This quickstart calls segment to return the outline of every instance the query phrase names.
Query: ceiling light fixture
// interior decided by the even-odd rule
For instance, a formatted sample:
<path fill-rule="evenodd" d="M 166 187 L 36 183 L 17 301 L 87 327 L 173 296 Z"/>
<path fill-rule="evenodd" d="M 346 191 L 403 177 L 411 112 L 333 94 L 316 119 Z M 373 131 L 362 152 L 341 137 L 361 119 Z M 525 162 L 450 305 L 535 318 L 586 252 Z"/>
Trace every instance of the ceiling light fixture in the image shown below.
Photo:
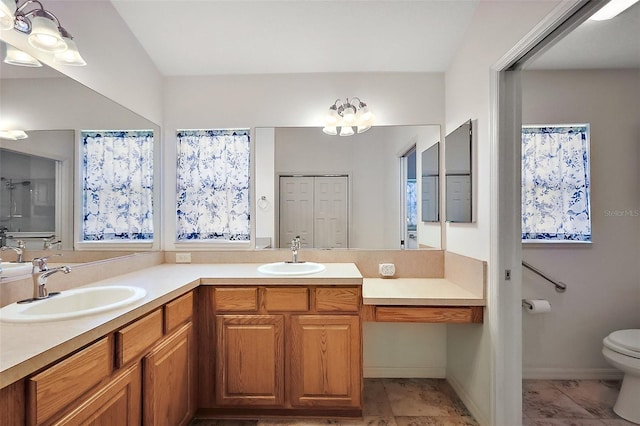
<path fill-rule="evenodd" d="M 621 13 L 639 1 L 637 0 L 610 0 L 607 4 L 600 9 L 588 19 L 598 21 L 608 20 L 613 18 Z"/>
<path fill-rule="evenodd" d="M 346 98 L 344 102 L 340 99 L 336 100 L 330 107 L 325 122 L 324 133 L 330 135 L 350 136 L 356 133 L 363 133 L 372 127 L 373 116 L 366 104 L 356 97 L 350 99 Z"/>
<path fill-rule="evenodd" d="M 45 9 L 40 0 L 26 0 L 23 4 L 18 6 L 20 0 L 0 0 L 0 29 L 7 30 L 12 28 L 17 31 L 27 35 L 27 41 L 33 47 L 41 51 L 54 54 L 54 62 L 62 64 L 80 66 L 86 65 L 77 48 L 72 36 L 62 26 L 58 18 L 51 12 Z M 35 8 L 26 10 L 30 6 Z"/>
<path fill-rule="evenodd" d="M 24 66 L 29 67 L 42 67 L 42 64 L 36 59 L 32 56 L 27 53 L 12 46 L 7 44 L 6 47 L 6 54 L 4 60 L 5 63 L 12 65 Z"/>
<path fill-rule="evenodd" d="M 0 139 L 17 140 L 29 138 L 26 132 L 22 130 L 0 130 Z"/>
<path fill-rule="evenodd" d="M 13 28 L 14 24 L 14 20 L 15 0 L 0 0 L 0 30 L 7 30 Z"/>

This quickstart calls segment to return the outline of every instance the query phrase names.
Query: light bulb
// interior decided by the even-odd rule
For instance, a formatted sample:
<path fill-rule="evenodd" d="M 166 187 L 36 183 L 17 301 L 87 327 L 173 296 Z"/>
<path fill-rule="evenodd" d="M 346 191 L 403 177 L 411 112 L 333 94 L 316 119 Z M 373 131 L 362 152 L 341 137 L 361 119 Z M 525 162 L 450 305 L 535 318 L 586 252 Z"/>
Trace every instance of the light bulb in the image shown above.
<path fill-rule="evenodd" d="M 56 53 L 61 52 L 67 49 L 67 45 L 61 36 L 57 26 L 51 19 L 43 16 L 35 16 L 32 20 L 32 28 L 31 33 L 28 37 L 28 41 L 30 45 L 40 50 Z"/>
<path fill-rule="evenodd" d="M 15 8 L 16 4 L 11 0 L 0 0 L 0 30 L 7 30 L 13 28 L 14 24 L 14 15 L 13 15 Z"/>
<path fill-rule="evenodd" d="M 337 135 L 337 129 L 335 126 L 331 126 L 327 125 L 322 130 L 325 134 L 330 135 Z"/>
<path fill-rule="evenodd" d="M 63 37 L 63 39 L 67 45 L 67 51 L 59 52 L 54 55 L 54 62 L 66 65 L 75 66 L 86 66 L 86 61 L 82 57 L 79 52 L 75 43 L 71 38 Z"/>
<path fill-rule="evenodd" d="M 4 61 L 6 63 L 12 65 L 32 67 L 41 67 L 42 65 L 39 61 L 29 54 L 7 44 L 6 55 Z"/>
<path fill-rule="evenodd" d="M 352 127 L 350 126 L 342 126 L 340 130 L 340 136 L 350 136 L 354 134 L 354 131 Z"/>

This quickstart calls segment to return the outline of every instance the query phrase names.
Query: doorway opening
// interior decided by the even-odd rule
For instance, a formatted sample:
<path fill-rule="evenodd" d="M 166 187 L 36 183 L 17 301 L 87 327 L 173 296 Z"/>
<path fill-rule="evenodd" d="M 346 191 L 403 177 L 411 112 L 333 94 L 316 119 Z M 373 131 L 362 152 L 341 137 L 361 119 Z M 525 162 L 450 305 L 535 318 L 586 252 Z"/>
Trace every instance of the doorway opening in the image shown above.
<path fill-rule="evenodd" d="M 416 145 L 413 145 L 409 150 L 402 155 L 401 160 L 401 235 L 400 248 L 414 249 L 418 248 L 417 233 L 418 216 L 416 171 L 417 167 L 416 160 Z"/>

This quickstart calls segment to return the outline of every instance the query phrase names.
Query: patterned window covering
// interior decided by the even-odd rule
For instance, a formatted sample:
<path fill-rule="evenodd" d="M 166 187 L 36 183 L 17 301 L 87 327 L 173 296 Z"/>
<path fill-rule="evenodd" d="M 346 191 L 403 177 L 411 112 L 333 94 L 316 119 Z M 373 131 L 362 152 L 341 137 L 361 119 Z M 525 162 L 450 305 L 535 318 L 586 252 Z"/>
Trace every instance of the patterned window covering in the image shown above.
<path fill-rule="evenodd" d="M 250 180 L 250 134 L 248 129 L 237 129 L 233 130 L 178 130 L 177 135 L 177 241 L 201 241 L 205 240 L 228 241 L 248 241 L 250 237 L 250 204 L 249 200 Z"/>
<path fill-rule="evenodd" d="M 522 133 L 522 240 L 539 242 L 552 241 L 575 241 L 590 242 L 592 237 L 591 228 L 590 198 L 589 145 L 589 124 L 559 126 L 550 125 L 538 126 L 523 126 Z"/>
<path fill-rule="evenodd" d="M 411 230 L 415 230 L 417 226 L 418 221 L 417 216 L 417 184 L 415 179 L 408 179 L 407 182 L 406 194 L 407 206 L 407 227 Z"/>
<path fill-rule="evenodd" d="M 118 131 L 81 131 L 83 160 L 83 210 L 82 241 L 152 241 L 154 236 L 153 221 L 153 160 L 154 135 L 152 130 Z"/>

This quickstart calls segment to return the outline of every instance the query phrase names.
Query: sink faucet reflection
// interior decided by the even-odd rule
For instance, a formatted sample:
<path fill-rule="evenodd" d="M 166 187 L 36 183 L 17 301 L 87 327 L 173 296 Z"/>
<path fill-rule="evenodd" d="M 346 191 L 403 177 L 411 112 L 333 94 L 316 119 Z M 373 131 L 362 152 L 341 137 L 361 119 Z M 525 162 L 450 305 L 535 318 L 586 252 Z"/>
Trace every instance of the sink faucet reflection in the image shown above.
<path fill-rule="evenodd" d="M 12 250 L 16 253 L 17 257 L 15 262 L 18 263 L 22 263 L 24 262 L 23 258 L 23 254 L 24 250 L 26 247 L 24 241 L 20 240 L 17 241 L 17 246 L 2 246 L 0 247 L 0 251 Z"/>
<path fill-rule="evenodd" d="M 292 261 L 289 263 L 303 263 L 298 260 L 298 253 L 301 247 L 301 241 L 299 236 L 296 236 L 291 242 L 292 257 Z"/>

